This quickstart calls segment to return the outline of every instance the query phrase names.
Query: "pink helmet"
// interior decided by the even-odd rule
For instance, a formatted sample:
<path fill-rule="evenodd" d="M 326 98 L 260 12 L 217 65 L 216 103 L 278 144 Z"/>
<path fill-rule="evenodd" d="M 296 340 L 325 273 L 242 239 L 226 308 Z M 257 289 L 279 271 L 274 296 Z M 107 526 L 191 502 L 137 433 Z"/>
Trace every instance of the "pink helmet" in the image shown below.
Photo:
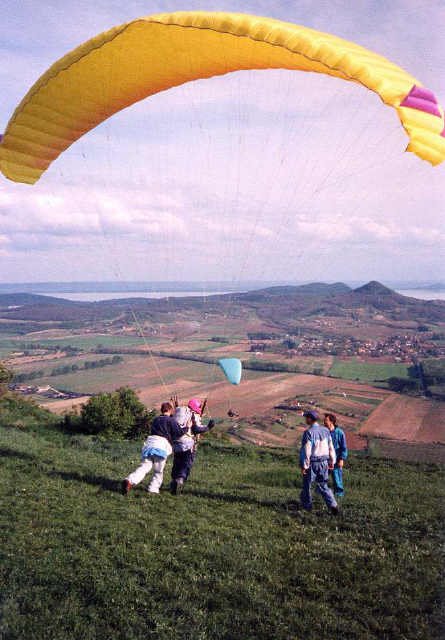
<path fill-rule="evenodd" d="M 193 398 L 189 400 L 188 404 L 188 408 L 199 415 L 201 415 L 202 411 L 202 402 L 197 398 Z"/>

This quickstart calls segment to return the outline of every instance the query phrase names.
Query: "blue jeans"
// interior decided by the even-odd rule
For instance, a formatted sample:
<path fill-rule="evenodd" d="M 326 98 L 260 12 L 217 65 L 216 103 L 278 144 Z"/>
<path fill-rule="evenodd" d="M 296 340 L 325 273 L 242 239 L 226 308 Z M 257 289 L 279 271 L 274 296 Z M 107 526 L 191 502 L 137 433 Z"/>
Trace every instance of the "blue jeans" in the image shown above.
<path fill-rule="evenodd" d="M 343 477 L 342 468 L 335 466 L 333 470 L 331 471 L 333 483 L 334 493 L 337 496 L 343 496 L 344 494 Z"/>
<path fill-rule="evenodd" d="M 327 460 L 314 460 L 303 477 L 303 485 L 300 498 L 302 507 L 307 510 L 312 510 L 312 501 L 311 488 L 313 483 L 316 482 L 316 490 L 323 498 L 328 508 L 336 507 L 337 503 L 332 491 L 328 486 L 328 480 L 329 472 Z"/>

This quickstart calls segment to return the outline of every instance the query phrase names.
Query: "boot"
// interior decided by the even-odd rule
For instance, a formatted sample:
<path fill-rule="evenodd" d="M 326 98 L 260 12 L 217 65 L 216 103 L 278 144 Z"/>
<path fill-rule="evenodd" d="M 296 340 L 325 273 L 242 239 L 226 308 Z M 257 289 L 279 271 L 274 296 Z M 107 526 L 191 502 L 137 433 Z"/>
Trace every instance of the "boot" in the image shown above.
<path fill-rule="evenodd" d="M 176 482 L 177 486 L 176 488 L 176 492 L 177 494 L 181 494 L 184 486 L 184 478 L 179 478 Z"/>
<path fill-rule="evenodd" d="M 183 488 L 184 483 L 184 479 L 183 478 L 179 478 L 171 481 L 170 488 L 170 493 L 173 495 L 177 495 L 181 493 Z"/>
<path fill-rule="evenodd" d="M 123 480 L 121 490 L 123 495 L 128 495 L 133 486 L 129 480 L 128 479 L 124 479 L 126 480 Z"/>

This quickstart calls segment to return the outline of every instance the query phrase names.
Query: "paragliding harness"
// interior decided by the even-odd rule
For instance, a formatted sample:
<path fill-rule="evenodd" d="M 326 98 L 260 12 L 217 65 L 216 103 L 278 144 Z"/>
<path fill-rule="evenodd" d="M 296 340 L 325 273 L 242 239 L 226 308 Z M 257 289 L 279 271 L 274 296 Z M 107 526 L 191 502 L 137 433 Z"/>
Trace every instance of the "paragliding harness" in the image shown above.
<path fill-rule="evenodd" d="M 191 451 L 195 454 L 200 438 L 200 434 L 193 434 L 193 427 L 196 423 L 196 415 L 189 407 L 181 406 L 177 406 L 175 413 L 175 418 L 179 425 L 182 429 L 186 428 L 186 431 L 183 436 L 173 443 L 173 451 L 178 453 L 181 452 Z M 207 403 L 207 398 L 203 404 L 201 409 L 201 413 L 204 413 Z"/>
<path fill-rule="evenodd" d="M 181 429 L 186 429 L 184 435 L 173 443 L 173 451 L 176 453 L 189 451 L 193 451 L 195 447 L 195 440 L 192 432 L 193 422 L 193 412 L 188 407 L 180 406 L 176 408 L 175 414 L 175 418 Z"/>

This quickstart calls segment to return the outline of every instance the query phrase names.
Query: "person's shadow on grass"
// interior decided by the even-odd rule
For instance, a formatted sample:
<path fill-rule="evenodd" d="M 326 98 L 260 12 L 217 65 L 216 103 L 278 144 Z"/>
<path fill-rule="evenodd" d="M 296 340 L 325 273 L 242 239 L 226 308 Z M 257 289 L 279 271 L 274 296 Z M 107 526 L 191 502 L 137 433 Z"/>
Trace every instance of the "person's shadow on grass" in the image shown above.
<path fill-rule="evenodd" d="M 185 493 L 196 497 L 221 501 L 231 503 L 249 504 L 262 507 L 272 508 L 278 511 L 296 512 L 299 509 L 297 501 L 293 500 L 284 501 L 259 499 L 248 496 L 239 495 L 227 493 L 221 493 L 189 488 Z"/>
<path fill-rule="evenodd" d="M 28 461 L 36 461 L 37 457 L 27 452 L 19 451 L 8 448 L 0 448 L 0 458 L 6 457 L 22 459 Z"/>
<path fill-rule="evenodd" d="M 71 481 L 80 482 L 100 487 L 105 490 L 116 492 L 120 492 L 121 488 L 121 481 L 116 480 L 101 476 L 97 476 L 90 474 L 81 474 L 77 472 L 69 472 L 52 470 L 47 472 L 48 477 L 58 477 L 66 481 Z M 37 460 L 37 457 L 27 452 L 6 448 L 0 448 L 0 458 L 11 458 L 20 459 L 28 462 Z"/>
<path fill-rule="evenodd" d="M 57 477 L 63 480 L 68 481 L 80 482 L 101 488 L 108 491 L 115 492 L 121 492 L 121 481 L 101 476 L 97 476 L 90 474 L 81 474 L 77 472 L 72 472 L 56 471 L 54 470 L 47 473 L 51 477 Z"/>

